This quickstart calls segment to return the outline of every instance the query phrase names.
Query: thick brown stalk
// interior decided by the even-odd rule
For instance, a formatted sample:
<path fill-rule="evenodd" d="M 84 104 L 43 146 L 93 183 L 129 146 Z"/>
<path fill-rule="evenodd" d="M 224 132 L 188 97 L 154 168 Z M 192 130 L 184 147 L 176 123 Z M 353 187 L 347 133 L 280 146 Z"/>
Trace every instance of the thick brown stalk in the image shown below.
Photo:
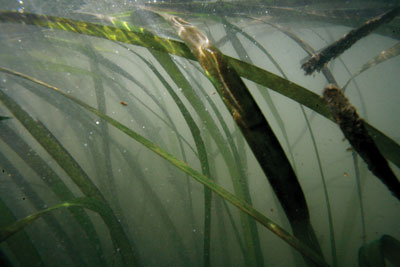
<path fill-rule="evenodd" d="M 380 152 L 375 143 L 366 130 L 363 120 L 358 115 L 356 110 L 345 96 L 341 90 L 333 85 L 328 85 L 324 91 L 323 96 L 336 122 L 337 122 L 345 136 L 354 149 L 363 159 L 367 163 L 369 170 L 383 182 L 393 194 L 400 200 L 400 183 L 391 169 L 387 161 Z"/>
<path fill-rule="evenodd" d="M 312 74 L 315 70 L 320 71 L 324 66 L 328 62 L 332 59 L 337 57 L 341 54 L 348 49 L 359 40 L 372 32 L 385 23 L 388 23 L 400 13 L 400 6 L 395 8 L 384 14 L 374 18 L 367 21 L 360 27 L 351 31 L 343 37 L 337 41 L 333 43 L 324 49 L 319 53 L 312 56 L 307 62 L 302 65 L 303 70 L 306 72 L 306 76 Z"/>

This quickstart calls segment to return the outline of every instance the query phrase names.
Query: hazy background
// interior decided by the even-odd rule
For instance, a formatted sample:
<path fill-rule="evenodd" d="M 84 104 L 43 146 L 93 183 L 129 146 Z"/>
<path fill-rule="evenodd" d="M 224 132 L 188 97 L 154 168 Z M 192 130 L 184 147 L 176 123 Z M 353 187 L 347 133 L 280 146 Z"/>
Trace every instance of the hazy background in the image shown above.
<path fill-rule="evenodd" d="M 150 151 L 111 126 L 105 130 L 103 121 L 81 109 L 71 102 L 32 83 L 21 85 L 16 78 L 0 74 L 2 88 L 33 117 L 41 120 L 79 163 L 104 194 L 119 217 L 129 237 L 139 250 L 141 259 L 148 266 L 199 266 L 202 261 L 204 203 L 202 186 Z M 94 91 L 93 77 L 103 81 L 106 108 L 105 113 L 136 131 L 177 157 L 184 159 L 177 140 L 177 133 L 189 143 L 183 145 L 186 163 L 200 171 L 199 160 L 188 144 L 195 146 L 189 130 L 175 104 L 153 72 L 133 53 L 116 43 L 97 38 L 21 25 L 8 24 L 0 29 L 0 65 L 17 70 L 54 85 L 93 106 L 97 106 L 98 100 Z M 331 204 L 339 266 L 355 266 L 362 240 L 360 205 L 355 176 L 355 156 L 337 125 L 323 117 L 305 108 L 314 135 Z M 305 120 L 298 103 L 270 90 L 271 97 L 284 123 L 289 142 L 285 141 L 275 118 L 261 96 L 262 92 L 251 82 L 245 81 L 281 142 L 295 170 L 306 197 L 313 225 L 327 261 L 331 262 L 327 211 L 317 158 Z M 400 142 L 399 70 L 400 58 L 396 57 L 361 74 L 347 88 L 346 95 L 366 121 L 394 140 Z M 262 44 L 278 63 L 290 80 L 320 95 L 327 82 L 321 73 L 305 76 L 300 63 L 307 55 L 302 48 L 281 32 L 263 23 L 254 23 L 248 19 L 234 19 L 233 22 Z M 386 233 L 400 240 L 400 214 L 399 203 L 379 180 L 370 173 L 363 162 L 356 156 L 359 169 L 367 242 L 378 239 Z M 229 205 L 229 214 L 219 197 L 213 194 L 211 260 L 213 266 L 244 266 L 242 251 L 229 218 L 231 215 L 240 232 L 239 210 Z M 328 66 L 341 86 L 369 60 L 399 41 L 377 34 L 372 34 L 357 43 Z M 260 167 L 246 144 L 242 156 L 254 207 L 287 229 L 289 225 Z M 233 192 L 228 168 L 203 122 L 189 105 L 182 93 L 145 48 L 129 46 L 156 66 L 188 108 L 200 128 L 210 160 L 212 177 L 221 185 Z M 215 115 L 205 98 L 211 99 L 219 109 L 238 145 L 243 142 L 242 136 L 210 82 L 187 60 L 174 57 L 191 82 L 206 111 L 216 120 Z M 39 220 L 25 229 L 48 266 L 70 266 L 71 260 L 65 248 Z M 303 21 L 289 21 L 282 24 L 318 50 L 341 37 L 351 29 L 344 26 Z M 124 1 L 80 1 L 69 1 L 3 1 L 2 9 L 22 9 L 26 12 L 65 15 L 84 6 L 116 4 L 116 9 L 123 9 Z M 1 161 L 2 168 L 10 171 L 14 167 L 37 194 L 44 200 L 44 208 L 60 203 L 43 182 L 9 147 L 5 141 L 0 140 L 0 152 L 9 161 Z M 266 266 L 293 266 L 295 254 L 289 246 L 260 225 L 258 229 Z M 24 186 L 14 183 L 6 171 L 0 174 L 0 197 L 19 219 L 37 210 L 29 204 Z M 100 71 L 94 76 L 87 57 L 70 46 L 58 46 L 50 42 L 51 38 L 69 40 L 93 47 L 99 55 L 113 62 L 132 75 L 145 89 L 100 64 Z M 50 165 L 77 196 L 82 194 L 63 171 L 18 122 L 10 120 L 9 125 Z M 112 266 L 122 264 L 114 256 L 114 250 L 106 227 L 97 214 L 89 212 L 101 237 L 107 265 Z M 60 210 L 53 213 L 78 248 L 86 246 L 80 228 L 67 212 Z M 268 58 L 249 41 L 238 35 L 253 64 L 272 72 L 281 75 Z M 225 34 L 223 25 L 192 17 L 192 22 L 218 42 Z M 231 44 L 222 42 L 219 47 L 223 53 L 238 57 Z M 299 2 L 288 1 L 259 1 L 274 4 L 299 4 Z M 109 154 L 105 153 L 103 147 L 104 141 L 110 144 Z M 3 251 L 12 258 L 6 244 L 0 244 Z M 165 123 L 170 118 L 177 128 L 173 129 Z M 83 254 L 88 266 L 96 262 Z M 7 109 L 0 104 L 1 115 L 7 115 Z M 64 110 L 60 106 L 72 106 L 73 113 Z M 52 102 L 42 100 L 39 94 L 48 96 Z M 317 1 L 302 1 L 301 4 L 311 4 Z M 396 174 L 400 173 L 396 166 L 391 165 Z M 350 1 L 361 5 L 364 1 Z M 110 188 L 110 165 L 112 178 Z"/>

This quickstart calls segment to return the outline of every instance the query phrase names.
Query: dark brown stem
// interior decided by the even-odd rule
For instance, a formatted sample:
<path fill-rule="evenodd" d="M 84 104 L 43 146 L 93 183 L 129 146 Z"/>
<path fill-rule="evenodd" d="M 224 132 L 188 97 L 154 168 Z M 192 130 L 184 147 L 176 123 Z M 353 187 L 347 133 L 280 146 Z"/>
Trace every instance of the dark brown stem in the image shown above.
<path fill-rule="evenodd" d="M 400 183 L 395 175 L 389 166 L 389 164 L 380 152 L 375 143 L 368 133 L 365 127 L 364 122 L 357 113 L 356 110 L 345 96 L 341 90 L 333 85 L 328 85 L 323 92 L 323 97 L 327 104 L 329 109 L 335 120 L 339 125 L 343 133 L 354 149 L 363 159 L 367 164 L 370 171 L 383 182 L 394 195 L 400 200 Z"/>
<path fill-rule="evenodd" d="M 394 18 L 400 13 L 400 6 L 395 8 L 394 8 L 388 12 L 367 21 L 360 27 L 351 31 L 343 37 L 337 41 L 333 43 L 324 49 L 319 53 L 314 55 L 305 63 L 301 67 L 306 72 L 306 76 L 312 74 L 315 70 L 320 71 L 326 63 L 332 59 L 337 57 L 341 54 L 348 49 L 359 40 L 372 32 L 382 25 L 389 22 Z"/>

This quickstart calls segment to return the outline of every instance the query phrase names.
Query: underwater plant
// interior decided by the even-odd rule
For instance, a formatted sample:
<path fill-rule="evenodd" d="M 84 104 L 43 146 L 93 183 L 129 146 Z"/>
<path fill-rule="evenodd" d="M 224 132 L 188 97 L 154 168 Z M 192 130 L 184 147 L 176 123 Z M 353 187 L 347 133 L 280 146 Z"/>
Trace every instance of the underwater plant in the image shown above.
<path fill-rule="evenodd" d="M 203 2 L 128 4 L 99 13 L 97 8 L 87 5 L 64 16 L 36 14 L 26 11 L 0 11 L 1 35 L 1 76 L 0 165 L 2 169 L 0 212 L 1 259 L 3 264 L 19 264 L 23 266 L 48 266 L 62 261 L 65 266 L 218 265 L 239 265 L 252 266 L 275 265 L 278 260 L 286 265 L 337 266 L 354 264 L 359 250 L 359 265 L 380 264 L 386 260 L 398 265 L 396 230 L 388 229 L 379 237 L 371 233 L 365 214 L 365 183 L 371 181 L 366 164 L 359 162 L 357 152 L 363 155 L 344 131 L 354 149 L 343 167 L 337 165 L 338 157 L 316 141 L 326 134 L 313 122 L 319 120 L 334 133 L 340 114 L 320 96 L 325 82 L 337 85 L 335 68 L 326 64 L 321 65 L 323 77 L 311 90 L 298 84 L 308 84 L 288 75 L 294 66 L 301 72 L 299 59 L 287 68 L 256 33 L 280 34 L 311 57 L 317 53 L 290 25 L 297 20 L 305 22 L 336 23 L 355 27 L 382 13 L 376 6 L 343 10 L 339 17 L 333 8 L 322 10 L 254 3 L 217 1 Z M 400 150 L 397 142 L 367 122 L 367 114 L 363 109 L 363 129 L 396 174 L 400 165 Z M 355 87 L 364 90 L 356 82 L 361 73 L 397 56 L 400 50 L 389 48 L 391 57 L 369 55 L 361 71 L 352 74 L 349 70 L 344 88 Z M 354 185 L 346 196 L 350 204 L 340 207 L 334 195 L 343 194 L 331 185 L 340 180 L 346 184 L 351 168 Z M 399 202 L 382 188 L 387 213 L 396 218 Z M 394 15 L 391 22 L 381 23 L 378 33 L 398 39 L 400 33 L 389 29 L 400 22 Z M 304 167 L 309 161 L 303 150 L 310 151 L 318 170 L 315 179 L 306 179 L 312 173 Z M 344 151 L 346 147 L 336 133 L 335 147 Z M 343 168 L 341 178 L 331 174 L 333 168 Z M 351 233 L 356 227 L 362 238 L 355 241 Z M 305 124 L 286 117 L 298 114 Z M 63 247 L 52 254 L 47 252 L 52 247 Z M 399 7 L 386 5 L 397 12 Z"/>

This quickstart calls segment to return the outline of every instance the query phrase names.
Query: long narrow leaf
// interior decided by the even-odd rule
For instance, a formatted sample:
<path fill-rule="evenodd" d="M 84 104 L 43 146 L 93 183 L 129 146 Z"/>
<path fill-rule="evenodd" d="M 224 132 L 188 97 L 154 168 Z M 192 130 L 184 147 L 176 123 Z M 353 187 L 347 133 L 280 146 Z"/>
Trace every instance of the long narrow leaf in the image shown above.
<path fill-rule="evenodd" d="M 166 17 L 176 29 L 180 36 L 187 44 L 191 49 L 204 69 L 208 77 L 214 85 L 241 131 L 267 177 L 290 222 L 295 236 L 321 253 L 321 251 L 310 222 L 309 213 L 304 194 L 293 170 L 279 142 L 255 101 L 250 94 L 246 86 L 237 74 L 223 58 L 221 52 L 211 44 L 207 37 L 191 24 L 178 17 L 172 16 Z M 280 166 L 279 170 L 276 166 Z"/>
<path fill-rule="evenodd" d="M 155 58 L 156 58 L 179 88 L 181 88 L 184 95 L 193 107 L 195 111 L 199 116 L 220 150 L 223 157 L 228 166 L 228 171 L 230 172 L 235 192 L 240 198 L 245 200 L 247 203 L 251 204 L 250 195 L 240 169 L 234 164 L 234 160 L 228 148 L 225 144 L 231 142 L 231 140 L 225 140 L 222 136 L 217 127 L 215 122 L 193 90 L 192 86 L 169 55 L 165 53 L 161 53 L 157 51 L 150 50 Z M 245 253 L 244 257 L 248 264 L 252 261 L 256 259 L 256 250 L 259 245 L 258 234 L 256 234 L 256 227 L 255 223 L 242 213 L 241 218 L 247 249 L 249 256 Z"/>
<path fill-rule="evenodd" d="M 172 54 L 194 60 L 195 58 L 188 48 L 184 43 L 159 37 L 143 29 L 134 33 L 129 25 L 125 23 L 123 28 L 95 24 L 57 17 L 14 12 L 0 12 L 0 22 L 7 23 L 23 23 L 43 27 L 84 34 L 141 46 Z M 223 57 L 237 72 L 241 76 L 252 81 L 278 92 L 315 111 L 328 119 L 333 120 L 325 104 L 318 95 L 292 82 L 278 76 L 272 73 L 242 61 L 223 55 Z M 381 151 L 387 159 L 400 166 L 400 146 L 395 142 L 384 134 L 370 125 L 366 124 L 368 130 L 371 134 Z"/>
<path fill-rule="evenodd" d="M 60 208 L 77 207 L 86 208 L 96 212 L 102 217 L 110 232 L 111 236 L 118 236 L 118 231 L 115 222 L 112 218 L 112 210 L 104 203 L 96 199 L 83 197 L 84 198 L 76 198 L 37 212 L 17 221 L 14 223 L 0 228 L 0 242 L 4 242 L 6 240 L 11 236 L 15 234 L 37 219 L 48 213 L 52 211 Z"/>
<path fill-rule="evenodd" d="M 386 61 L 399 55 L 400 55 L 400 42 L 394 45 L 388 49 L 380 52 L 379 54 L 372 59 L 365 63 L 359 71 L 352 75 L 346 83 L 342 88 L 343 91 L 345 91 L 350 82 L 359 75 L 364 72 L 373 67 Z"/>
<path fill-rule="evenodd" d="M 43 124 L 39 121 L 35 121 L 23 110 L 17 104 L 0 89 L 0 99 L 13 114 L 46 150 L 65 171 L 80 189 L 85 196 L 96 198 L 106 204 L 105 198 L 83 170 L 73 158 Z M 112 217 L 107 220 L 114 220 L 113 224 L 115 228 L 112 233 L 116 234 L 113 238 L 114 244 L 118 249 L 126 265 L 138 265 L 138 260 L 128 239 L 121 225 L 113 213 L 111 213 Z"/>
<path fill-rule="evenodd" d="M 58 198 L 61 201 L 66 201 L 74 198 L 74 195 L 60 178 L 39 155 L 35 153 L 31 153 L 32 149 L 20 136 L 7 125 L 0 125 L 0 139 L 4 140 L 24 161 L 27 164 L 37 173 L 39 177 L 43 177 L 43 181 Z M 95 249 L 100 260 L 103 255 L 102 248 L 99 238 L 96 233 L 94 227 L 87 214 L 82 209 L 75 207 L 69 209 L 72 215 L 86 233 L 90 241 L 90 243 Z"/>
<path fill-rule="evenodd" d="M 190 114 L 183 103 L 173 89 L 154 66 L 139 54 L 135 53 L 153 72 L 165 87 L 179 109 L 187 124 L 190 130 L 194 140 L 198 153 L 202 171 L 203 175 L 210 177 L 210 172 L 208 158 L 206 149 L 199 128 Z M 203 248 L 204 257 L 203 255 L 204 266 L 210 266 L 210 258 L 211 216 L 211 191 L 205 187 L 204 190 L 205 214 L 204 219 L 205 219 L 204 226 L 204 250 Z M 153 51 L 153 54 L 158 52 Z"/>
<path fill-rule="evenodd" d="M 7 244 L 10 250 L 17 258 L 19 263 L 23 266 L 28 266 L 37 267 L 44 266 L 44 263 L 37 249 L 33 244 L 32 241 L 26 233 L 27 232 L 22 231 L 13 237 L 7 240 Z M 1 198 L 0 201 L 0 212 L 1 216 L 0 225 L 0 229 L 16 222 L 17 220 L 10 209 L 5 204 Z"/>
<path fill-rule="evenodd" d="M 329 266 L 320 256 L 320 255 L 296 238 L 290 234 L 281 227 L 255 209 L 250 205 L 226 190 L 217 184 L 211 179 L 192 168 L 188 165 L 162 149 L 153 143 L 129 128 L 78 99 L 68 94 L 63 92 L 58 88 L 26 75 L 8 69 L 2 68 L 2 71 L 6 71 L 8 73 L 39 84 L 60 94 L 92 113 L 98 116 L 130 137 L 143 145 L 178 168 L 192 177 L 197 181 L 210 189 L 253 218 L 294 248 L 311 261 L 320 266 Z M 118 232 L 118 236 L 120 237 L 120 232 Z"/>
<path fill-rule="evenodd" d="M 8 159 L 3 153 L 0 153 L 0 165 L 5 167 L 6 172 L 12 174 L 13 181 L 18 187 L 24 195 L 28 196 L 27 201 L 34 207 L 38 210 L 45 206 L 46 202 L 42 198 L 32 187 L 32 186 L 18 170 Z M 79 250 L 73 245 L 73 241 L 71 239 L 64 230 L 62 226 L 58 220 L 52 215 L 44 217 L 44 221 L 47 227 L 53 232 L 57 242 L 61 243 L 60 246 L 63 246 L 67 254 L 75 265 L 87 264 L 87 262 Z"/>

